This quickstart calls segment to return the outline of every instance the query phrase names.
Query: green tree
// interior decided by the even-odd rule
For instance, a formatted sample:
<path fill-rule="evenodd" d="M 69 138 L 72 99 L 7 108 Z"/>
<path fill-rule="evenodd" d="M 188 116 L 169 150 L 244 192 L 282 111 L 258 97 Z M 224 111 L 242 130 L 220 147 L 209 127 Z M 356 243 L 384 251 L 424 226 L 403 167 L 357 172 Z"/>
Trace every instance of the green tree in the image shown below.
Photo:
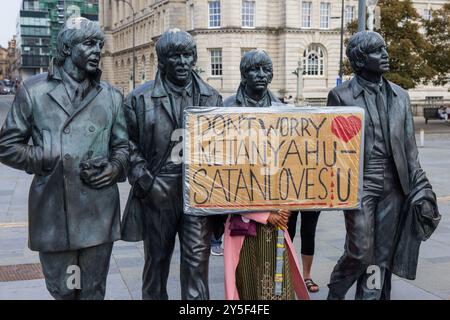
<path fill-rule="evenodd" d="M 386 73 L 386 78 L 401 86 L 406 89 L 414 88 L 421 83 L 426 83 L 435 77 L 437 72 L 432 65 L 428 64 L 427 57 L 431 47 L 430 43 L 420 31 L 422 20 L 410 0 L 398 1 L 400 0 L 380 0 L 378 3 L 381 10 L 381 18 L 380 29 L 373 30 L 379 32 L 385 39 L 390 57 L 390 72 Z M 357 20 L 348 25 L 347 30 L 350 34 L 357 32 Z M 349 65 L 347 61 L 345 70 L 348 75 L 349 69 Z"/>
<path fill-rule="evenodd" d="M 437 74 L 432 80 L 434 85 L 444 85 L 450 82 L 450 3 L 446 3 L 441 9 L 432 11 L 432 18 L 429 20 L 423 20 L 423 25 L 425 32 L 425 36 L 430 43 L 431 47 L 427 54 L 427 60 L 430 66 L 435 70 Z"/>

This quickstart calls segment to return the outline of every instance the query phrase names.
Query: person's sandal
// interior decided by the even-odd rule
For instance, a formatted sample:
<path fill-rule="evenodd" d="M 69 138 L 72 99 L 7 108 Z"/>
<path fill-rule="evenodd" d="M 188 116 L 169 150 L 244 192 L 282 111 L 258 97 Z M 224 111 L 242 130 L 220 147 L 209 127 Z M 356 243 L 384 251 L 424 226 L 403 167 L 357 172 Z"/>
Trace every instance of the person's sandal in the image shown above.
<path fill-rule="evenodd" d="M 309 292 L 314 293 L 319 291 L 319 286 L 311 279 L 305 279 L 305 284 Z"/>

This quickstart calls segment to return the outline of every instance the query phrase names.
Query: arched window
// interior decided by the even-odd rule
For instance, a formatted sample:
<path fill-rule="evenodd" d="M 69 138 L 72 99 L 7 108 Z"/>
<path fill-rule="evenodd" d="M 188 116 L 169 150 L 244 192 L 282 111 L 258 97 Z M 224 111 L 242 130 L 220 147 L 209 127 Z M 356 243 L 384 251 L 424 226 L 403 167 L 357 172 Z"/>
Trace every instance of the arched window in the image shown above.
<path fill-rule="evenodd" d="M 141 62 L 142 60 L 141 67 L 141 74 L 140 72 L 141 79 L 141 83 L 144 83 L 146 80 L 146 60 L 145 55 L 142 55 Z"/>
<path fill-rule="evenodd" d="M 146 27 L 147 29 L 146 25 L 147 26 L 145 22 L 141 29 L 141 43 L 145 43 L 146 41 L 145 36 L 146 38 Z"/>
<path fill-rule="evenodd" d="M 325 57 L 324 50 L 321 45 L 315 44 L 310 44 L 303 54 L 303 63 L 304 75 L 317 76 L 323 76 L 325 67 Z"/>
<path fill-rule="evenodd" d="M 155 71 L 157 64 L 155 59 L 155 55 L 152 53 L 151 53 L 149 61 L 149 74 L 150 78 L 154 78 L 155 77 L 156 69 Z"/>

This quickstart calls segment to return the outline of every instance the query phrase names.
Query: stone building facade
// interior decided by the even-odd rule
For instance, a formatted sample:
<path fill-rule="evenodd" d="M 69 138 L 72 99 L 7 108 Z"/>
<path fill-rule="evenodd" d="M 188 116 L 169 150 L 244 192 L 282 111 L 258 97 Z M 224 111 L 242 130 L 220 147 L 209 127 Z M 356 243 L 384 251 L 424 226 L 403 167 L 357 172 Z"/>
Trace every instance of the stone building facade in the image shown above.
<path fill-rule="evenodd" d="M 7 78 L 8 68 L 9 66 L 8 51 L 7 49 L 0 46 L 0 80 Z"/>
<path fill-rule="evenodd" d="M 75 16 L 81 16 L 93 20 L 98 21 L 98 0 L 21 0 L 21 5 L 16 24 L 17 54 L 16 68 L 18 73 L 16 76 L 23 80 L 33 75 L 47 71 L 50 62 L 56 51 L 57 35 L 68 17 Z"/>
<path fill-rule="evenodd" d="M 157 68 L 155 42 L 163 31 L 176 27 L 191 33 L 197 42 L 198 55 L 197 68 L 201 76 L 222 93 L 225 98 L 235 92 L 240 80 L 239 63 L 242 55 L 247 49 L 260 48 L 267 50 L 274 62 L 274 78 L 270 89 L 278 96 L 296 96 L 297 88 L 297 76 L 293 73 L 300 64 L 303 68 L 303 96 L 310 102 L 323 103 L 329 90 L 335 86 L 339 71 L 341 8 L 341 1 L 331 0 L 213 0 L 128 0 L 135 11 L 136 84 L 153 79 Z M 111 0 L 99 0 L 99 20 L 107 36 L 102 61 L 105 79 L 128 93 L 132 83 L 133 16 L 131 7 L 123 1 Z M 358 0 L 344 0 L 344 23 L 357 19 Z M 425 9 L 438 8 L 447 0 L 416 0 L 418 10 L 423 14 Z M 428 92 L 428 88 L 420 88 L 411 93 L 413 98 L 424 99 Z M 433 88 L 435 94 L 443 95 L 445 99 L 450 99 L 450 94 L 443 88 Z"/>
<path fill-rule="evenodd" d="M 9 64 L 8 71 L 7 73 L 10 80 L 14 80 L 15 81 L 19 79 L 20 78 L 19 71 L 19 66 L 17 46 L 16 36 L 12 36 L 14 37 L 9 41 L 8 42 L 8 58 Z"/>

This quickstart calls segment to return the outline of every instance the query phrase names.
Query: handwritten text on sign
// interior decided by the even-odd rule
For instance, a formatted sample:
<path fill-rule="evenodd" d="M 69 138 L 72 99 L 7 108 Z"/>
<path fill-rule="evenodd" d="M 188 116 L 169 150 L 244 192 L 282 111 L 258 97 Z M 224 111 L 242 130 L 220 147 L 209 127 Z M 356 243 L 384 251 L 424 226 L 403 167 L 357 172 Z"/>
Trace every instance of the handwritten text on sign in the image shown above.
<path fill-rule="evenodd" d="M 198 109 L 194 112 L 188 112 L 186 119 L 187 139 L 186 144 L 186 196 L 188 196 L 188 209 L 202 209 L 206 212 L 216 209 L 237 210 L 275 210 L 283 207 L 289 209 L 308 209 L 357 208 L 359 199 L 361 145 L 363 114 L 360 108 L 316 108 L 312 109 L 296 108 L 262 108 L 257 110 L 248 108 L 233 108 L 232 112 L 228 109 L 216 108 L 209 112 Z"/>

